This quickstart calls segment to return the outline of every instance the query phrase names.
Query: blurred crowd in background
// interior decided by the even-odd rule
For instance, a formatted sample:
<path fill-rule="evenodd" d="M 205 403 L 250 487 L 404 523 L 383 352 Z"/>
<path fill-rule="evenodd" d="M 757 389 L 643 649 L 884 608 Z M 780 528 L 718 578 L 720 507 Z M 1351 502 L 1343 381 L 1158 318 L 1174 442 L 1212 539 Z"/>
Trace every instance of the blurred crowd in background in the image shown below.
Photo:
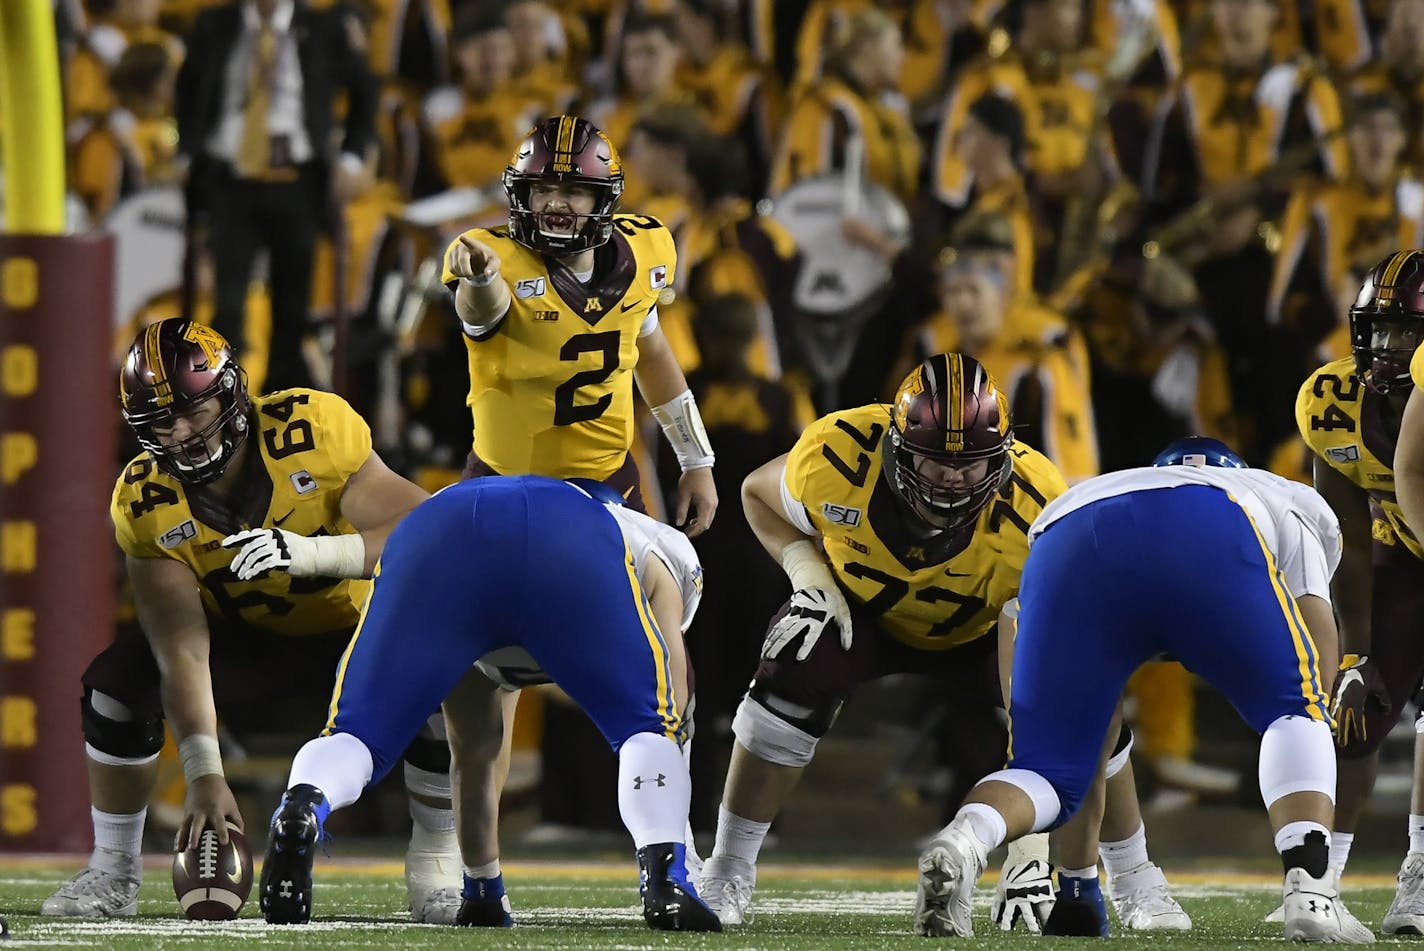
<path fill-rule="evenodd" d="M 1191 432 L 1222 438 L 1253 463 L 1308 482 L 1310 459 L 1293 420 L 1297 388 L 1313 367 L 1350 353 L 1345 311 L 1365 271 L 1391 250 L 1423 245 L 1424 0 L 364 0 L 296 4 L 303 96 L 318 82 L 335 86 L 336 113 L 306 120 L 295 156 L 258 156 L 252 173 L 212 172 L 213 153 L 240 170 L 245 148 L 205 106 L 214 85 L 241 93 L 246 78 L 226 75 L 199 15 L 232 0 L 58 0 L 74 225 L 112 230 L 120 241 L 116 353 L 143 322 L 183 312 L 214 322 L 237 344 L 255 391 L 298 384 L 337 389 L 370 421 L 380 454 L 431 489 L 454 480 L 471 442 L 465 346 L 438 265 L 453 234 L 506 220 L 501 172 L 536 117 L 572 111 L 602 127 L 621 151 L 627 180 L 621 211 L 657 217 L 674 233 L 680 265 L 658 308 L 715 444 L 723 514 L 699 544 L 710 590 L 690 636 L 698 687 L 695 825 L 711 828 L 736 702 L 754 670 L 764 624 L 785 595 L 782 573 L 760 551 L 735 502 L 743 475 L 784 450 L 816 414 L 885 399 L 926 354 L 955 349 L 979 357 L 1008 389 L 1019 438 L 1050 455 L 1070 481 L 1147 461 L 1168 440 Z M 1165 782 L 1223 791 L 1235 778 L 1194 765 L 1192 683 L 1175 665 L 1150 665 L 1137 677 L 1138 749 Z M 548 702 L 528 718 L 562 753 L 544 759 L 543 819 L 553 825 L 617 824 L 616 808 L 594 816 L 585 791 L 613 787 L 588 775 L 615 762 L 577 711 Z M 637 446 L 651 512 L 679 470 L 655 428 Z M 955 717 L 922 712 L 916 720 L 951 731 Z M 282 46 L 258 52 L 281 69 Z"/>

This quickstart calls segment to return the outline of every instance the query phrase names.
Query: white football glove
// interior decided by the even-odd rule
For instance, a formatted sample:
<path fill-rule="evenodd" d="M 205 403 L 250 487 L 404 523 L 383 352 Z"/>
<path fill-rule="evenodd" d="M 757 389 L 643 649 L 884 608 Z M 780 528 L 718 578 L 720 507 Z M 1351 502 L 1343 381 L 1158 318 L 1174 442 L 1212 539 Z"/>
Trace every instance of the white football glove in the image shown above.
<path fill-rule="evenodd" d="M 849 649 L 852 641 L 852 627 L 849 606 L 838 587 L 826 588 L 798 589 L 793 593 L 786 613 L 769 631 L 763 646 L 762 655 L 764 659 L 773 659 L 793 640 L 800 637 L 802 642 L 795 655 L 797 661 L 805 660 L 827 627 L 834 623 L 839 629 L 842 649 Z"/>
<path fill-rule="evenodd" d="M 247 530 L 224 538 L 222 545 L 226 549 L 241 548 L 230 564 L 230 570 L 239 580 L 249 581 L 271 570 L 281 570 L 297 576 L 313 574 L 316 545 L 311 539 L 275 528 Z"/>
<path fill-rule="evenodd" d="M 1029 933 L 1040 933 L 1042 924 L 1047 921 L 1054 904 L 1054 891 L 1051 877 L 1053 868 L 1048 862 L 1035 858 L 1012 866 L 1006 861 L 997 885 L 991 907 L 991 919 L 1004 931 L 1012 931 L 1019 921 L 1025 922 Z"/>

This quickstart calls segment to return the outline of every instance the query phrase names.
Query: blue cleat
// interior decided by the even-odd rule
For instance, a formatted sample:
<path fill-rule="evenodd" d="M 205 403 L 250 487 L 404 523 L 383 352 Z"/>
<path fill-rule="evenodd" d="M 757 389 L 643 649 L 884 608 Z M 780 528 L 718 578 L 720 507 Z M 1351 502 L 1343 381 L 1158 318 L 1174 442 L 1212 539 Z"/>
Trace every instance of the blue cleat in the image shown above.
<path fill-rule="evenodd" d="M 1060 872 L 1058 877 L 1059 885 L 1053 909 L 1041 932 L 1047 936 L 1110 937 L 1105 901 L 1098 879 L 1066 877 Z"/>
<path fill-rule="evenodd" d="M 640 888 L 645 920 L 655 930 L 721 932 L 722 926 L 716 914 L 700 898 L 688 878 L 685 863 L 685 845 L 681 843 L 660 843 L 647 846 L 637 851 L 640 874 Z"/>

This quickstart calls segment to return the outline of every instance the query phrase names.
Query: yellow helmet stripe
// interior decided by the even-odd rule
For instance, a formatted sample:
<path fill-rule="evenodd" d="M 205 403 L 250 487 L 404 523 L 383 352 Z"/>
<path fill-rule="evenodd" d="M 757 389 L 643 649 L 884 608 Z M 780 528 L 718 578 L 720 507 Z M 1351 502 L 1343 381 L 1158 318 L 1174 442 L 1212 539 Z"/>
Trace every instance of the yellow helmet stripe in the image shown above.
<path fill-rule="evenodd" d="M 1397 279 L 1400 272 L 1405 264 L 1420 252 L 1412 249 L 1399 251 L 1394 254 L 1386 268 L 1381 280 L 1381 285 L 1392 287 Z"/>
<path fill-rule="evenodd" d="M 155 399 L 158 406 L 165 406 L 173 401 L 171 383 L 167 380 L 160 347 L 160 338 L 161 328 L 166 321 L 159 321 L 148 326 L 145 331 L 143 343 L 144 359 L 152 379 L 155 392 Z"/>
<path fill-rule="evenodd" d="M 964 402 L 964 368 L 962 356 L 957 353 L 946 354 L 948 367 L 948 380 L 943 392 L 949 415 L 946 431 L 947 441 L 946 450 L 958 450 L 963 448 L 963 432 L 965 425 L 963 416 Z"/>

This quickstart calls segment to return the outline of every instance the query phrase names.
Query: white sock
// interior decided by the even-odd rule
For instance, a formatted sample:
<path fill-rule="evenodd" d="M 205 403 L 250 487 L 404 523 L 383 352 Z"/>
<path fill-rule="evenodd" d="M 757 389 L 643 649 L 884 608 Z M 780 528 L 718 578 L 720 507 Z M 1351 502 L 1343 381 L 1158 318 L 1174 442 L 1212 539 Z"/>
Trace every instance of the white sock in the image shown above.
<path fill-rule="evenodd" d="M 1354 838 L 1354 834 L 1335 831 L 1331 833 L 1328 864 L 1329 869 L 1339 875 L 1343 874 Z"/>
<path fill-rule="evenodd" d="M 620 815 L 638 848 L 657 843 L 682 843 L 690 806 L 690 778 L 677 743 L 667 737 L 652 733 L 638 733 L 625 741 L 619 751 L 618 799 Z"/>
<path fill-rule="evenodd" d="M 1409 853 L 1424 852 L 1424 815 L 1412 814 L 1409 817 Z"/>
<path fill-rule="evenodd" d="M 286 788 L 301 784 L 310 784 L 323 792 L 332 811 L 339 809 L 356 802 L 372 777 L 373 763 L 370 751 L 362 741 L 350 734 L 339 733 L 318 737 L 306 743 L 294 757 Z"/>
<path fill-rule="evenodd" d="M 472 879 L 493 879 L 501 874 L 500 864 L 498 859 L 496 859 L 486 865 L 478 866 L 464 866 L 464 875 Z"/>
<path fill-rule="evenodd" d="M 1149 862 L 1145 833 L 1145 825 L 1139 824 L 1137 830 L 1126 839 L 1110 842 L 1104 841 L 1099 844 L 1100 857 L 1109 880 Z"/>
<path fill-rule="evenodd" d="M 94 831 L 95 847 L 89 862 L 90 867 L 138 879 L 142 879 L 142 839 L 147 811 L 147 807 L 134 814 L 110 814 L 91 806 L 91 814 Z"/>
<path fill-rule="evenodd" d="M 965 819 L 971 830 L 983 847 L 986 853 L 998 847 L 1003 842 L 1007 835 L 1006 821 L 1000 812 L 987 804 L 975 802 L 967 804 L 961 807 L 957 816 Z"/>
<path fill-rule="evenodd" d="M 734 858 L 755 866 L 762 846 L 771 826 L 770 822 L 759 822 L 743 818 L 732 813 L 720 805 L 713 852 L 713 856 Z"/>
<path fill-rule="evenodd" d="M 1327 845 L 1331 842 L 1331 833 L 1326 827 L 1319 823 L 1305 820 L 1300 820 L 1287 823 L 1275 834 L 1275 846 L 1278 853 L 1283 853 L 1288 850 L 1305 844 L 1305 837 L 1312 832 L 1319 832 L 1324 835 Z"/>
<path fill-rule="evenodd" d="M 1096 881 L 1099 877 L 1098 867 L 1096 864 L 1085 868 L 1068 869 L 1070 868 L 1063 868 L 1059 870 L 1060 877 L 1067 878 L 1092 880 Z"/>

